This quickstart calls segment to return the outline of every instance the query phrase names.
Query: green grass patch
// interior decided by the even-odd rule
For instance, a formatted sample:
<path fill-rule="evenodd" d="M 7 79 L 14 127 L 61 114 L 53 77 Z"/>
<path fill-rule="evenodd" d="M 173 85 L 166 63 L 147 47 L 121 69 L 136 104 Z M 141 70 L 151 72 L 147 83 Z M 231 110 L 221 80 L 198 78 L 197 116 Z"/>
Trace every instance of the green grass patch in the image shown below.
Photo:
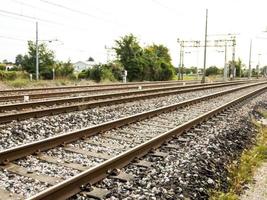
<path fill-rule="evenodd" d="M 267 119 L 267 110 L 263 110 L 265 111 L 262 111 L 262 114 L 265 119 Z"/>
<path fill-rule="evenodd" d="M 16 79 L 12 81 L 7 81 L 6 83 L 8 86 L 16 88 L 20 88 L 28 86 L 30 83 L 30 81 L 26 79 L 23 79 L 19 78 L 17 79 Z"/>
<path fill-rule="evenodd" d="M 211 194 L 210 200 L 238 200 L 240 195 L 243 191 L 244 185 L 251 183 L 253 179 L 253 175 L 255 171 L 262 163 L 267 161 L 267 127 L 256 123 L 257 128 L 258 126 L 259 133 L 256 140 L 256 144 L 250 149 L 243 152 L 239 161 L 234 162 L 228 167 L 229 177 L 230 178 L 229 185 L 229 191 L 226 193 L 219 191 L 212 191 Z M 267 112 L 262 113 L 266 119 Z"/>

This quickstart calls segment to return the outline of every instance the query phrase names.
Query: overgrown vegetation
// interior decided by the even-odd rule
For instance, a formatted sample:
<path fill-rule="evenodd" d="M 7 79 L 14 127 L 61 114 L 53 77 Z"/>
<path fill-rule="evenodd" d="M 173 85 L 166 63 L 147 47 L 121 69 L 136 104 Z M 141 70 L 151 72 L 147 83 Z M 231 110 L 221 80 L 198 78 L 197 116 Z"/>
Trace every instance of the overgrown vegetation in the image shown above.
<path fill-rule="evenodd" d="M 239 161 L 231 164 L 228 168 L 230 181 L 228 182 L 230 183 L 229 188 L 229 192 L 225 193 L 218 191 L 212 192 L 211 200 L 238 200 L 239 196 L 242 192 L 245 184 L 251 183 L 253 179 L 253 174 L 256 168 L 260 166 L 262 162 L 267 162 L 267 127 L 259 124 L 255 123 L 258 128 L 259 132 L 256 142 L 255 146 L 252 148 L 243 152 L 241 157 Z M 265 109 L 261 114 L 267 118 L 267 113 Z"/>
<path fill-rule="evenodd" d="M 131 34 L 123 37 L 115 41 L 116 45 L 113 49 L 114 49 L 117 55 L 119 61 L 123 67 L 128 73 L 128 79 L 131 81 L 142 81 L 146 80 L 149 81 L 168 80 L 172 79 L 175 74 L 175 69 L 171 63 L 171 59 L 168 48 L 162 45 L 157 45 L 155 44 L 147 46 L 144 48 L 141 47 L 136 37 Z"/>
<path fill-rule="evenodd" d="M 53 77 L 53 70 L 54 68 L 56 77 L 63 78 L 61 77 L 70 78 L 74 78 L 74 69 L 70 61 L 66 62 L 59 62 L 55 61 L 55 55 L 53 51 L 49 50 L 46 44 L 42 43 L 38 45 L 39 59 L 39 70 L 41 78 L 46 79 L 52 79 Z M 25 56 L 20 54 L 16 56 L 15 63 L 16 66 L 20 66 L 23 70 L 31 74 L 35 77 L 36 69 L 36 46 L 34 42 L 30 41 L 28 43 L 28 52 Z"/>
<path fill-rule="evenodd" d="M 47 47 L 46 43 L 40 43 L 38 48 L 39 56 L 39 67 L 40 79 L 46 80 L 50 80 L 54 78 L 54 74 L 56 79 L 70 79 L 68 80 L 81 79 L 92 80 L 96 82 L 111 81 L 121 81 L 125 69 L 128 72 L 127 81 L 162 81 L 166 80 L 177 79 L 177 74 L 182 73 L 183 80 L 195 80 L 203 74 L 202 69 L 198 69 L 194 66 L 180 69 L 174 68 L 168 48 L 161 44 L 151 44 L 144 47 L 141 46 L 137 38 L 132 34 L 128 34 L 116 40 L 113 48 L 116 53 L 116 59 L 108 63 L 100 64 L 102 63 L 96 64 L 90 68 L 76 74 L 73 66 L 70 60 L 66 62 L 58 61 L 55 60 L 55 53 Z M 28 52 L 24 55 L 20 54 L 16 56 L 15 63 L 4 60 L 0 65 L 0 80 L 5 81 L 12 81 L 17 79 L 29 79 L 31 73 L 34 80 L 36 76 L 36 44 L 32 41 L 28 41 Z M 234 62 L 236 77 L 248 76 L 248 72 L 244 69 L 244 65 L 240 59 Z M 206 75 L 210 77 L 222 76 L 223 71 L 224 70 L 215 66 L 211 66 L 206 69 Z M 267 73 L 267 66 L 260 69 L 260 76 Z M 257 76 L 257 71 L 252 68 L 252 76 Z M 93 57 L 89 57 L 87 61 L 94 61 Z M 231 66 L 231 60 L 227 66 Z M 17 82 L 23 82 L 22 80 L 18 80 Z M 24 73 L 23 77 L 19 74 Z M 12 67 L 8 68 L 9 64 Z"/>
<path fill-rule="evenodd" d="M 83 70 L 80 74 L 79 72 L 78 78 L 83 79 L 89 79 L 98 82 L 102 81 L 103 82 L 113 81 L 122 80 L 122 76 L 123 68 L 119 63 L 113 62 L 115 63 L 101 64 L 97 64 L 92 67 L 92 68 L 85 70 Z"/>

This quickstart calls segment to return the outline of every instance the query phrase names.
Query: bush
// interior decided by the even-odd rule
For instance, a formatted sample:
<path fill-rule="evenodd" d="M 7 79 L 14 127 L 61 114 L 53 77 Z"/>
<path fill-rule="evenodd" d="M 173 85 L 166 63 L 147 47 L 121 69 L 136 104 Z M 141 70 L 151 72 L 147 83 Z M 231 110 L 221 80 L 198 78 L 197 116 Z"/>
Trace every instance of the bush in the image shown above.
<path fill-rule="evenodd" d="M 171 80 L 175 74 L 175 72 L 174 67 L 168 64 L 163 62 L 162 64 L 161 62 L 161 69 L 160 78 L 159 80 L 163 81 L 167 80 Z"/>
<path fill-rule="evenodd" d="M 6 68 L 6 64 L 0 64 L 0 70 L 5 70 Z"/>
<path fill-rule="evenodd" d="M 97 64 L 99 65 L 95 65 L 90 69 L 84 70 L 78 74 L 78 78 L 81 79 L 89 79 L 93 80 L 97 82 L 104 81 L 115 81 L 121 79 L 122 74 L 121 76 L 122 71 L 119 67 L 114 64 L 107 64 L 101 65 L 103 64 Z"/>
<path fill-rule="evenodd" d="M 19 79 L 15 79 L 14 81 L 9 82 L 9 85 L 13 87 L 20 88 L 27 86 L 30 82 L 28 79 L 23 79 L 17 78 Z"/>
<path fill-rule="evenodd" d="M 46 68 L 44 69 L 40 72 L 40 76 L 44 79 L 51 79 L 49 80 L 53 79 L 53 73 L 51 68 Z"/>
<path fill-rule="evenodd" d="M 84 70 L 78 74 L 78 79 L 85 79 L 89 78 L 89 75 L 88 75 L 90 72 L 90 70 Z"/>
<path fill-rule="evenodd" d="M 71 64 L 69 60 L 67 63 L 58 63 L 55 69 L 56 76 L 65 77 L 70 77 L 72 76 L 74 72 L 74 68 L 72 64 Z"/>
<path fill-rule="evenodd" d="M 15 80 L 17 76 L 16 73 L 17 72 L 11 71 L 0 71 L 0 80 L 3 80 L 1 81 L 6 80 Z"/>
<path fill-rule="evenodd" d="M 206 69 L 206 76 L 213 75 L 217 75 L 221 73 L 220 69 L 215 66 L 212 66 Z"/>
<path fill-rule="evenodd" d="M 90 73 L 89 77 L 91 78 L 89 79 L 95 80 L 93 81 L 100 82 L 101 80 L 101 69 L 100 65 L 96 65 L 91 69 L 89 69 Z"/>
<path fill-rule="evenodd" d="M 107 80 L 111 81 L 115 81 L 116 80 L 111 70 L 106 68 L 102 68 L 101 71 L 101 81 L 107 81 Z"/>

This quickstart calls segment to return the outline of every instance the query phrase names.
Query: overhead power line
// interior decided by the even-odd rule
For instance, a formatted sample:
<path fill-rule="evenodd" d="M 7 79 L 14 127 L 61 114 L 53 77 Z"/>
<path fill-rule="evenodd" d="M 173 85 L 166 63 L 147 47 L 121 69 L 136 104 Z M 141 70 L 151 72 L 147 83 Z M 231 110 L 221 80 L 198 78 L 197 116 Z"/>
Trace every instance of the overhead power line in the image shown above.
<path fill-rule="evenodd" d="M 64 5 L 52 2 L 45 0 L 40 0 L 41 2 L 63 9 L 79 14 L 83 15 L 99 20 L 103 21 L 107 23 L 111 23 L 121 26 L 124 24 L 120 24 L 111 20 L 100 17 L 83 11 L 76 9 L 68 7 Z"/>
<path fill-rule="evenodd" d="M 36 17 L 31 16 L 18 13 L 4 10 L 0 9 L 0 12 L 3 13 L 11 15 L 23 17 L 29 19 L 36 21 L 39 20 L 37 21 L 47 22 L 45 23 L 50 23 L 58 25 L 63 25 L 63 24 L 53 21 L 49 20 Z"/>
<path fill-rule="evenodd" d="M 0 35 L 0 39 L 1 38 L 12 40 L 21 41 L 25 42 L 29 40 L 17 38 L 8 36 Z"/>
<path fill-rule="evenodd" d="M 59 15 L 57 14 L 58 13 L 52 12 L 49 10 L 44 9 L 30 4 L 23 2 L 19 0 L 11 0 L 15 3 L 18 4 L 31 8 L 43 11 L 49 13 L 56 15 Z"/>

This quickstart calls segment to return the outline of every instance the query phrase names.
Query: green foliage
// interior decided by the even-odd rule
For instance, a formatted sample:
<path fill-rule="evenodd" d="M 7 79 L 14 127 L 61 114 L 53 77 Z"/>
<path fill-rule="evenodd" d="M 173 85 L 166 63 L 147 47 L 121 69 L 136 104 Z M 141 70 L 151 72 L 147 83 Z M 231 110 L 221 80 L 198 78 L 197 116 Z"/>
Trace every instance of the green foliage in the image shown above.
<path fill-rule="evenodd" d="M 206 69 L 206 76 L 215 75 L 221 74 L 221 70 L 215 66 L 212 66 Z"/>
<path fill-rule="evenodd" d="M 93 62 L 95 60 L 91 57 L 89 57 L 87 61 Z"/>
<path fill-rule="evenodd" d="M 1 81 L 6 80 L 12 80 L 16 79 L 16 72 L 12 71 L 0 71 L 0 80 L 3 80 Z"/>
<path fill-rule="evenodd" d="M 140 45 L 136 37 L 131 34 L 123 37 L 115 41 L 116 45 L 113 49 L 115 50 L 119 61 L 128 73 L 127 78 L 131 81 L 140 81 L 147 80 L 151 81 L 158 80 L 168 80 L 172 79 L 175 73 L 174 68 L 171 63 L 171 58 L 168 49 L 162 45 L 155 45 L 155 44 L 148 46 L 143 49 Z"/>
<path fill-rule="evenodd" d="M 243 77 L 244 75 L 245 70 L 244 69 L 245 66 L 242 62 L 240 58 L 239 57 L 237 61 L 234 61 L 234 64 L 236 71 L 236 77 Z M 233 62 L 231 61 L 229 61 L 228 65 L 231 70 L 231 68 Z M 230 75 L 231 71 L 230 69 L 229 72 L 229 77 Z"/>
<path fill-rule="evenodd" d="M 6 64 L 1 64 L 0 62 L 0 70 L 5 70 L 6 68 Z"/>
<path fill-rule="evenodd" d="M 101 76 L 100 77 L 101 81 L 115 81 L 115 78 L 111 70 L 107 68 L 106 69 L 105 67 L 101 69 Z"/>
<path fill-rule="evenodd" d="M 175 73 L 175 70 L 171 63 L 171 58 L 169 54 L 168 49 L 162 45 L 158 45 L 152 44 L 154 45 L 148 46 L 144 49 L 143 60 L 144 60 L 143 65 L 143 76 L 142 80 L 148 80 L 152 81 L 157 80 L 171 80 Z"/>
<path fill-rule="evenodd" d="M 16 88 L 21 88 L 26 86 L 31 83 L 30 82 L 28 79 L 26 79 L 18 78 L 14 80 L 9 82 L 8 85 L 9 85 Z"/>
<path fill-rule="evenodd" d="M 238 195 L 235 194 L 231 192 L 227 193 L 219 192 L 215 192 L 211 198 L 209 199 L 212 200 L 239 200 L 239 199 Z"/>
<path fill-rule="evenodd" d="M 121 65 L 117 63 L 109 63 L 107 64 L 99 64 L 95 65 L 90 69 L 84 70 L 78 74 L 78 78 L 83 79 L 89 79 L 93 80 L 97 82 L 104 81 L 112 81 L 121 80 L 122 75 L 122 71 L 123 69 Z"/>
<path fill-rule="evenodd" d="M 97 82 L 100 82 L 101 78 L 101 67 L 100 65 L 96 65 L 92 67 L 93 68 L 88 70 L 90 70 L 89 77 L 91 79 Z"/>
<path fill-rule="evenodd" d="M 73 64 L 72 66 L 70 59 L 69 61 L 65 63 L 63 62 L 59 62 L 54 65 L 55 67 L 55 71 L 56 77 L 72 77 L 74 72 L 74 69 Z"/>
<path fill-rule="evenodd" d="M 261 74 L 266 76 L 267 74 L 267 66 L 263 66 L 265 67 L 262 67 L 260 71 L 261 71 Z"/>
<path fill-rule="evenodd" d="M 116 45 L 114 48 L 121 64 L 123 65 L 124 69 L 128 71 L 128 79 L 131 81 L 136 80 L 140 80 L 140 77 L 142 77 L 142 70 L 143 66 L 142 59 L 143 51 L 139 44 L 136 37 L 131 34 L 123 37 L 119 40 L 115 40 Z"/>
<path fill-rule="evenodd" d="M 118 80 L 122 80 L 122 77 L 123 67 L 119 62 L 115 62 L 113 63 L 104 64 L 103 63 L 102 68 L 106 69 L 112 73 L 112 77 L 110 73 L 110 77 L 107 79 L 111 81 Z"/>
<path fill-rule="evenodd" d="M 267 160 L 267 127 L 262 125 L 256 124 L 258 128 L 259 132 L 256 142 L 255 146 L 252 148 L 243 152 L 239 161 L 231 164 L 228 169 L 229 174 L 230 178 L 230 183 L 229 192 L 225 193 L 218 191 L 212 192 L 211 197 L 210 199 L 213 200 L 217 199 L 222 200 L 235 200 L 239 199 L 237 196 L 241 194 L 245 184 L 251 183 L 253 180 L 253 175 L 256 168 L 260 166 L 262 162 L 266 162 Z M 261 114 L 264 115 L 264 113 Z"/>
<path fill-rule="evenodd" d="M 54 58 L 55 60 L 54 52 L 48 49 L 47 48 L 46 44 L 43 43 L 38 45 L 39 57 L 39 67 L 40 75 L 44 77 L 45 78 L 51 78 L 50 74 L 51 68 L 55 63 Z M 36 46 L 34 42 L 32 41 L 28 41 L 28 54 L 24 55 L 24 56 L 20 54 L 16 56 L 15 62 L 17 66 L 22 66 L 22 70 L 23 69 L 30 73 L 35 74 L 36 70 Z"/>
<path fill-rule="evenodd" d="M 85 79 L 89 78 L 90 74 L 89 75 L 90 71 L 91 70 L 85 70 L 81 71 L 78 75 L 78 79 Z"/>
<path fill-rule="evenodd" d="M 184 68 L 184 73 L 189 74 L 196 74 L 197 72 L 197 67 L 190 67 L 188 68 Z"/>

